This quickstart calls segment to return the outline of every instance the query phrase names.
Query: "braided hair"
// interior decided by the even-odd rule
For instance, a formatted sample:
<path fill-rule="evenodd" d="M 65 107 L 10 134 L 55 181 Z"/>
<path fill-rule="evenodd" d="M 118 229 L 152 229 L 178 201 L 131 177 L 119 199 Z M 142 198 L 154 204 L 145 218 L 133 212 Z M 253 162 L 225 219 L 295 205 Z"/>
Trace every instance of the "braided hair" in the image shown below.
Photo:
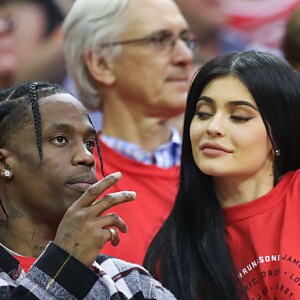
<path fill-rule="evenodd" d="M 30 112 L 30 105 L 34 121 L 37 147 L 40 159 L 40 164 L 43 163 L 42 135 L 41 116 L 39 106 L 39 99 L 48 96 L 55 94 L 71 94 L 58 84 L 45 82 L 25 82 L 0 91 L 0 147 L 3 148 L 9 144 L 10 139 L 20 131 L 26 123 L 31 121 Z M 98 136 L 95 128 L 90 117 L 88 116 L 90 122 L 94 129 L 96 145 L 99 158 L 102 176 L 105 177 L 103 160 L 102 158 Z M 6 221 L 1 221 L 7 225 L 8 221 L 8 216 L 0 198 L 0 205 L 6 217 Z"/>

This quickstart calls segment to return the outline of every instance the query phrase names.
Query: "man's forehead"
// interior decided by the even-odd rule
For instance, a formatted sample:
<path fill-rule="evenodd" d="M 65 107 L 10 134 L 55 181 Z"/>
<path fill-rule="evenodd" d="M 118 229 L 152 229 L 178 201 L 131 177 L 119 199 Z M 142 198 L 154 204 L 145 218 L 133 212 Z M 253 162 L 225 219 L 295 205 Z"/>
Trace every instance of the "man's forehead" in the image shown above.
<path fill-rule="evenodd" d="M 131 0 L 128 5 L 127 8 L 132 18 L 145 19 L 150 20 L 154 23 L 159 20 L 158 15 L 160 18 L 162 13 L 162 16 L 169 16 L 174 15 L 174 17 L 179 16 L 177 15 L 182 16 L 182 15 L 176 3 L 172 0 Z M 154 14 L 156 17 L 155 19 L 151 19 Z"/>
<path fill-rule="evenodd" d="M 42 109 L 46 109 L 57 110 L 57 108 L 62 107 L 72 107 L 77 109 L 78 110 L 86 111 L 85 107 L 83 106 L 81 102 L 71 95 L 67 93 L 58 93 L 47 96 L 46 96 L 40 99 L 39 104 L 40 102 L 40 108 Z"/>
<path fill-rule="evenodd" d="M 181 13 L 178 7 L 173 0 L 132 0 L 127 8 L 129 11 L 129 16 L 128 31 L 133 32 L 151 32 L 163 30 L 168 29 L 173 26 L 180 27 L 179 29 L 185 29 L 189 27 L 185 19 Z M 134 25 L 138 24 L 138 26 Z"/>
<path fill-rule="evenodd" d="M 72 120 L 82 120 L 84 121 L 89 120 L 87 111 L 85 107 L 75 98 L 69 94 L 56 94 L 54 95 L 47 96 L 41 99 L 40 104 L 40 109 L 42 121 L 48 122 L 50 120 L 55 119 L 57 120 L 58 118 L 63 120 L 68 118 Z"/>

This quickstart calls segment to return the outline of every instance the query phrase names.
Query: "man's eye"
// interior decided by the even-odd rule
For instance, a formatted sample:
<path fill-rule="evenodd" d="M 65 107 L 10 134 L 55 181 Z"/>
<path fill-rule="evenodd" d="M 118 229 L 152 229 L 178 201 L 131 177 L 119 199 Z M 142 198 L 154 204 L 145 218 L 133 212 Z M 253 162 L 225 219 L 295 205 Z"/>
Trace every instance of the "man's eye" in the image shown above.
<path fill-rule="evenodd" d="M 164 33 L 160 33 L 162 34 L 158 34 L 151 37 L 151 41 L 155 44 L 164 44 L 169 41 L 172 37 L 172 35 L 170 34 Z"/>
<path fill-rule="evenodd" d="M 195 41 L 195 37 L 191 34 L 186 32 L 182 34 L 181 33 L 180 38 L 184 41 Z"/>
<path fill-rule="evenodd" d="M 69 142 L 62 136 L 58 136 L 54 138 L 51 140 L 51 141 L 56 144 L 65 144 Z"/>
<path fill-rule="evenodd" d="M 93 149 L 95 146 L 95 142 L 92 140 L 85 142 L 86 148 L 89 149 Z"/>

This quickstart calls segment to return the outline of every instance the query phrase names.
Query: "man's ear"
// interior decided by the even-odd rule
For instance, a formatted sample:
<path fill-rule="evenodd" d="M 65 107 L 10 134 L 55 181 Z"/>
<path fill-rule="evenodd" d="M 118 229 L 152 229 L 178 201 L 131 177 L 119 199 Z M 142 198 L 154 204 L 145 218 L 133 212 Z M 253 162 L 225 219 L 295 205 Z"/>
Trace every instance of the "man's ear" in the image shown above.
<path fill-rule="evenodd" d="M 88 69 L 92 77 L 95 81 L 108 86 L 114 84 L 116 78 L 115 77 L 113 66 L 113 63 L 108 61 L 105 57 L 101 56 L 101 54 L 98 55 L 90 51 L 85 55 L 85 61 Z"/>
<path fill-rule="evenodd" d="M 13 157 L 11 156 L 10 151 L 6 149 L 0 148 L 0 176 L 3 178 L 9 179 L 12 178 L 13 174 Z"/>

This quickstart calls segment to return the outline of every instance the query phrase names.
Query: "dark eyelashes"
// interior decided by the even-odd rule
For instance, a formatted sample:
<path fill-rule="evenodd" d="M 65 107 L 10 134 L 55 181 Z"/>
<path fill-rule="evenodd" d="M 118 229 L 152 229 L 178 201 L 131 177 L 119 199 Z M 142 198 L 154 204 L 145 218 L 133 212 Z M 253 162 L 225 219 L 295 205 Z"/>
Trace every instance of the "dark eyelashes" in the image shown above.
<path fill-rule="evenodd" d="M 230 115 L 230 119 L 232 119 L 234 121 L 241 122 L 245 122 L 250 120 L 254 118 L 253 117 L 249 117 L 236 115 Z M 211 113 L 202 112 L 196 111 L 194 114 L 194 115 L 199 117 L 202 120 L 206 120 L 213 116 L 213 114 Z"/>
<path fill-rule="evenodd" d="M 235 116 L 234 115 L 229 118 L 236 120 L 237 121 L 248 121 L 254 117 L 249 117 Z"/>
<path fill-rule="evenodd" d="M 214 114 L 209 113 L 196 111 L 194 114 L 194 115 L 203 116 L 211 116 Z"/>

